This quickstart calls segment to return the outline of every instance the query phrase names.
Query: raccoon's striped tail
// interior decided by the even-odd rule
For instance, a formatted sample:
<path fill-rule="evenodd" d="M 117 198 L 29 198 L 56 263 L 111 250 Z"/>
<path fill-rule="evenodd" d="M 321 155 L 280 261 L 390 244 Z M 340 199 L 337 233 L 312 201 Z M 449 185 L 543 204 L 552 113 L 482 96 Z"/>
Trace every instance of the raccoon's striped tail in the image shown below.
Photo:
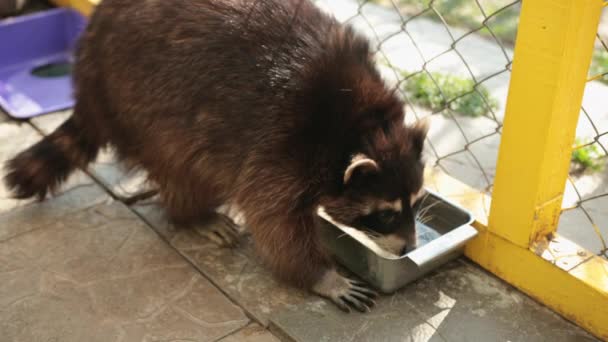
<path fill-rule="evenodd" d="M 87 135 L 86 130 L 79 127 L 73 115 L 51 134 L 7 162 L 5 166 L 6 170 L 5 183 L 7 187 L 12 193 L 14 198 L 21 199 L 36 197 L 41 201 L 46 197 L 47 192 L 52 192 L 77 168 L 84 168 L 97 156 L 100 146 L 92 135 Z"/>

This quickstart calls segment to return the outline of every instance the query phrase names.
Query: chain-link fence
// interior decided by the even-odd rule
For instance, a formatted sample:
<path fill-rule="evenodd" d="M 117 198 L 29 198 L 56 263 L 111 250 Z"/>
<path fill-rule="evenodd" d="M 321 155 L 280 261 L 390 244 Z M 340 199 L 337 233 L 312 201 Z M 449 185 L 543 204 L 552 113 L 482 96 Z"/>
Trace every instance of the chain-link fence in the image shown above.
<path fill-rule="evenodd" d="M 407 102 L 406 115 L 408 121 L 413 121 L 429 115 L 433 116 L 427 147 L 428 166 L 433 166 L 479 190 L 491 193 L 511 72 L 513 50 L 522 0 L 316 0 L 317 4 L 344 22 L 349 23 L 370 38 L 375 49 L 378 62 L 387 79 L 393 83 Z M 608 257 L 608 178 L 606 156 L 608 152 L 608 111 L 602 101 L 608 94 L 608 17 L 598 34 L 596 51 L 582 111 L 573 156 L 571 177 L 566 190 L 565 209 L 560 224 L 560 232 L 589 250 Z"/>
<path fill-rule="evenodd" d="M 608 107 L 605 100 L 608 93 L 608 10 L 604 9 L 603 19 L 597 34 L 594 54 L 580 116 L 572 161 L 572 171 L 567 185 L 563 211 L 560 224 L 559 232 L 595 253 L 608 259 Z"/>
<path fill-rule="evenodd" d="M 318 0 L 317 4 L 330 12 L 340 20 L 351 24 L 371 39 L 375 48 L 378 61 L 388 80 L 393 82 L 407 102 L 406 115 L 409 122 L 433 114 L 431 129 L 427 143 L 427 165 L 437 167 L 456 178 L 480 190 L 490 192 L 492 187 L 508 88 L 514 44 L 521 1 L 517 0 L 369 0 L 365 1 L 347 0 Z"/>

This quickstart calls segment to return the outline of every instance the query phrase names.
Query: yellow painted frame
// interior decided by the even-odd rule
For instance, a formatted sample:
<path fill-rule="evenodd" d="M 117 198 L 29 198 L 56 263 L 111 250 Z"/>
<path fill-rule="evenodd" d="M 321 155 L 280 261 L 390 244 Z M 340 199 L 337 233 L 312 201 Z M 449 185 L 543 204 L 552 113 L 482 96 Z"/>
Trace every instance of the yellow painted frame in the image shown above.
<path fill-rule="evenodd" d="M 514 57 L 513 70 L 498 162 L 496 179 L 492 198 L 436 170 L 430 170 L 427 175 L 427 184 L 458 203 L 472 210 L 478 219 L 475 225 L 480 235 L 467 245 L 465 253 L 472 260 L 592 333 L 601 339 L 608 341 L 608 261 L 598 257 L 556 234 L 573 141 L 601 9 L 606 3 L 601 0 L 524 0 Z M 89 16 L 100 0 L 51 0 L 58 5 L 72 7 Z"/>
<path fill-rule="evenodd" d="M 514 57 L 513 69 L 488 225 L 480 227 L 480 235 L 466 247 L 466 255 L 480 265 L 604 340 L 608 340 L 608 262 L 588 252 L 555 234 L 561 212 L 563 195 L 568 173 L 572 147 L 601 11 L 605 3 L 601 0 L 527 0 L 523 2 Z"/>
<path fill-rule="evenodd" d="M 51 0 L 54 4 L 58 6 L 71 7 L 75 9 L 85 15 L 88 16 L 91 14 L 95 7 L 101 0 Z"/>

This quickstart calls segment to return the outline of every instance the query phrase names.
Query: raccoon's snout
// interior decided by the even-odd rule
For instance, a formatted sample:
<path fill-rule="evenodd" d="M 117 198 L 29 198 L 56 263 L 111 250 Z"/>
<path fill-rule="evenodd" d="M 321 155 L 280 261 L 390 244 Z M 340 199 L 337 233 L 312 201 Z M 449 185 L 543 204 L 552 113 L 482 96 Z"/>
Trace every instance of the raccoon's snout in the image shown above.
<path fill-rule="evenodd" d="M 404 240 L 404 245 L 398 254 L 399 256 L 403 255 L 412 250 L 416 248 L 417 244 L 416 229 L 415 223 L 410 224 L 412 225 L 407 225 L 405 229 L 400 231 L 396 234 L 403 242 Z"/>
<path fill-rule="evenodd" d="M 404 255 L 405 251 L 409 250 L 409 245 L 408 240 L 401 236 L 393 233 L 385 235 L 370 237 L 379 247 L 388 252 L 399 256 Z"/>

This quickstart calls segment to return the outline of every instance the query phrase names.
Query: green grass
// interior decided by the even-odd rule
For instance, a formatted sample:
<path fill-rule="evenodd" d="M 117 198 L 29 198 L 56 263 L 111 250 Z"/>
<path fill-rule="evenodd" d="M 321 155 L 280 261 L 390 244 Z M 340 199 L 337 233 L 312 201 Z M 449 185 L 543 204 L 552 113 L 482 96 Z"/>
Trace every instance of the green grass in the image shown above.
<path fill-rule="evenodd" d="M 603 49 L 596 49 L 593 58 L 592 64 L 589 73 L 591 77 L 608 73 L 608 51 L 602 48 Z M 603 83 L 608 84 L 608 75 L 605 75 L 598 80 Z"/>
<path fill-rule="evenodd" d="M 521 5 L 517 4 L 503 8 L 514 1 L 508 0 L 489 0 L 481 1 L 485 15 L 473 0 L 396 0 L 395 3 L 399 8 L 400 12 L 406 15 L 414 15 L 425 12 L 422 16 L 433 20 L 440 21 L 439 16 L 434 12 L 438 12 L 441 16 L 450 26 L 466 28 L 470 30 L 476 30 L 483 27 L 485 19 L 495 13 L 485 24 L 495 35 L 502 43 L 513 44 L 516 35 L 519 15 Z M 392 6 L 391 0 L 370 0 L 370 2 L 386 6 Z M 486 27 L 477 32 L 483 36 L 491 37 L 491 33 Z M 429 10 L 431 5 L 434 10 Z"/>
<path fill-rule="evenodd" d="M 449 74 L 435 73 L 430 74 L 423 72 L 406 79 L 403 86 L 409 100 L 414 104 L 428 108 L 434 112 L 438 112 L 447 108 L 449 103 L 449 109 L 463 116 L 477 117 L 489 114 L 491 110 L 497 109 L 497 102 L 483 85 L 479 85 L 475 89 L 475 84 L 473 80 L 468 79 Z"/>
<path fill-rule="evenodd" d="M 573 151 L 571 160 L 580 168 L 584 170 L 600 171 L 603 166 L 602 160 L 604 157 L 599 147 L 595 144 L 585 145 L 589 142 L 583 142 L 576 138 L 575 147 L 578 146 L 586 145 L 585 146 L 578 148 Z"/>

